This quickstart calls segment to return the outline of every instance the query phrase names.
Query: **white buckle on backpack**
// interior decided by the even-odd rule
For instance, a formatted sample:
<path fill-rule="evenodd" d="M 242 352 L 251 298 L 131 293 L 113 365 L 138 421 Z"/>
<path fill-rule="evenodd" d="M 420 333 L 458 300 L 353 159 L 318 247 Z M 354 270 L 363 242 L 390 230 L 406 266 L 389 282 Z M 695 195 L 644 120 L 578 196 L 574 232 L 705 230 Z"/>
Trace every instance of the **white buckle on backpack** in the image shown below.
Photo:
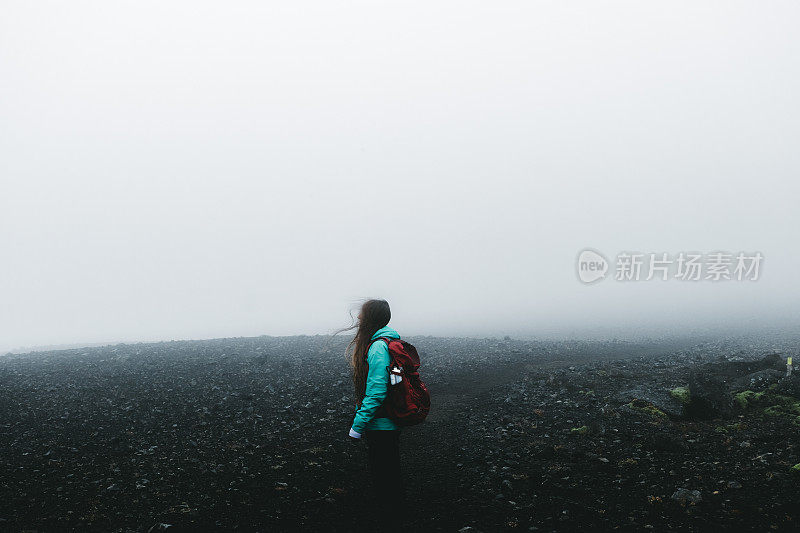
<path fill-rule="evenodd" d="M 403 378 L 402 377 L 402 369 L 398 367 L 393 367 L 390 371 L 390 384 L 395 385 L 401 382 Z"/>

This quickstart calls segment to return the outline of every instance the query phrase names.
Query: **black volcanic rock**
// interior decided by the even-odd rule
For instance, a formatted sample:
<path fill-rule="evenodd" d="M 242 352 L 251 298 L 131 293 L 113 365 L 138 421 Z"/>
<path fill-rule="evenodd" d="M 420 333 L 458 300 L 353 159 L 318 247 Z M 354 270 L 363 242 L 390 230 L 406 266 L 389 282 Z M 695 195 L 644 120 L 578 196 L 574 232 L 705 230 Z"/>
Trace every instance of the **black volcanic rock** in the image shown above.
<path fill-rule="evenodd" d="M 764 416 L 757 410 L 742 410 L 735 419 L 713 418 L 724 411 L 712 403 L 742 377 L 749 383 L 770 383 L 782 360 L 763 361 L 764 350 L 795 350 L 798 338 L 764 341 L 754 338 L 701 343 L 552 341 L 411 337 L 422 357 L 422 374 L 432 392 L 433 410 L 424 425 L 404 429 L 401 438 L 402 469 L 412 512 L 406 515 L 403 531 L 581 531 L 725 531 L 792 531 L 800 519 L 794 497 L 797 479 L 790 468 L 800 462 L 796 427 L 789 418 Z M 0 530 L 146 532 L 156 524 L 171 524 L 165 531 L 378 531 L 386 519 L 372 515 L 364 504 L 370 496 L 364 443 L 346 437 L 354 408 L 347 365 L 342 355 L 347 338 L 307 337 L 263 337 L 125 345 L 0 356 Z M 707 420 L 683 420 L 669 391 L 689 384 L 712 404 Z M 778 381 L 775 393 L 792 396 L 800 387 L 796 376 Z"/>
<path fill-rule="evenodd" d="M 731 381 L 731 390 L 736 391 L 751 390 L 757 392 L 763 391 L 772 385 L 777 384 L 785 375 L 785 370 L 778 370 L 771 368 L 767 368 L 742 376 Z"/>
<path fill-rule="evenodd" d="M 800 375 L 794 372 L 791 376 L 785 377 L 779 380 L 774 391 L 776 394 L 780 394 L 800 399 Z"/>
<path fill-rule="evenodd" d="M 730 417 L 733 412 L 733 399 L 729 384 L 725 377 L 703 370 L 692 372 L 689 378 L 689 385 L 690 399 L 685 408 L 687 417 L 700 420 L 708 420 L 719 417 Z"/>

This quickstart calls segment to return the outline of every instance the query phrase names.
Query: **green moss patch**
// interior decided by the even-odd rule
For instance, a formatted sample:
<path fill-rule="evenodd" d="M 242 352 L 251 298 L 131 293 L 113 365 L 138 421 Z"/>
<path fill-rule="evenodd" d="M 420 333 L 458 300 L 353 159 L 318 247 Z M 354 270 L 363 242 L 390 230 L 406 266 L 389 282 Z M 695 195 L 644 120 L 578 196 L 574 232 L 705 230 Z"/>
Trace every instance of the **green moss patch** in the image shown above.
<path fill-rule="evenodd" d="M 684 405 L 688 404 L 690 400 L 690 390 L 686 387 L 678 387 L 670 390 L 670 395 L 680 401 Z"/>
<path fill-rule="evenodd" d="M 735 400 L 741 409 L 746 409 L 752 400 L 752 399 L 755 394 L 752 390 L 747 390 L 736 394 L 734 397 Z"/>
<path fill-rule="evenodd" d="M 776 400 L 773 405 L 764 408 L 764 416 L 781 417 L 788 419 L 794 424 L 800 426 L 800 402 L 794 398 L 780 395 L 769 395 Z"/>
<path fill-rule="evenodd" d="M 772 393 L 771 391 L 756 393 L 749 390 L 735 394 L 735 400 L 742 409 L 760 409 L 764 416 L 785 418 L 795 424 L 800 426 L 800 400 L 792 397 Z"/>
<path fill-rule="evenodd" d="M 643 400 L 635 399 L 626 405 L 634 410 L 655 418 L 667 418 L 666 414 L 651 403 L 645 401 Z"/>
<path fill-rule="evenodd" d="M 759 392 L 757 393 L 751 390 L 747 390 L 736 394 L 734 398 L 736 402 L 742 409 L 746 409 L 751 406 L 757 404 L 761 403 L 767 393 L 765 392 Z"/>

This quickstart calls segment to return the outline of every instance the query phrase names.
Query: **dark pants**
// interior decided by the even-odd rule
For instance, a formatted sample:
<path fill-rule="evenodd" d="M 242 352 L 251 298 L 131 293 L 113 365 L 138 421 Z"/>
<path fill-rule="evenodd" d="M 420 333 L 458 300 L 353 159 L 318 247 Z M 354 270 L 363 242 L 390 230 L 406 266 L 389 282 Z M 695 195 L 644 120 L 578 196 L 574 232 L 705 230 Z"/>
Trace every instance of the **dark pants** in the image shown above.
<path fill-rule="evenodd" d="M 402 514 L 399 509 L 403 509 L 404 501 L 403 488 L 400 471 L 400 464 L 399 441 L 400 430 L 374 430 L 365 432 L 365 436 L 368 450 L 368 458 L 370 474 L 372 482 L 372 488 L 376 511 L 383 515 L 390 509 L 394 510 L 396 514 Z"/>

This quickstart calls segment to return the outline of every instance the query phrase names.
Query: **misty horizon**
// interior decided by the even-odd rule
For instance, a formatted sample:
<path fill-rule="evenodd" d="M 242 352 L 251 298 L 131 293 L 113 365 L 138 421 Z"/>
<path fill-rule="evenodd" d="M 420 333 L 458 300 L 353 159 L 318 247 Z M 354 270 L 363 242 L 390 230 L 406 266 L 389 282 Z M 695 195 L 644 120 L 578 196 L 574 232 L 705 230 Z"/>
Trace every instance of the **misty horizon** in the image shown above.
<path fill-rule="evenodd" d="M 625 18 L 606 5 L 477 4 L 380 6 L 363 3 L 340 8 L 317 2 L 287 6 L 201 4 L 128 4 L 100 9 L 91 4 L 7 5 L 0 23 L 0 204 L 0 352 L 24 347 L 268 335 L 327 334 L 348 324 L 348 310 L 363 296 L 385 297 L 392 306 L 393 324 L 403 335 L 599 337 L 792 330 L 800 326 L 797 235 L 800 122 L 797 5 L 783 2 L 756 10 L 745 5 L 625 4 Z M 657 281 L 581 283 L 576 276 L 576 254 L 589 247 L 605 253 L 758 252 L 765 258 L 758 281 Z"/>

